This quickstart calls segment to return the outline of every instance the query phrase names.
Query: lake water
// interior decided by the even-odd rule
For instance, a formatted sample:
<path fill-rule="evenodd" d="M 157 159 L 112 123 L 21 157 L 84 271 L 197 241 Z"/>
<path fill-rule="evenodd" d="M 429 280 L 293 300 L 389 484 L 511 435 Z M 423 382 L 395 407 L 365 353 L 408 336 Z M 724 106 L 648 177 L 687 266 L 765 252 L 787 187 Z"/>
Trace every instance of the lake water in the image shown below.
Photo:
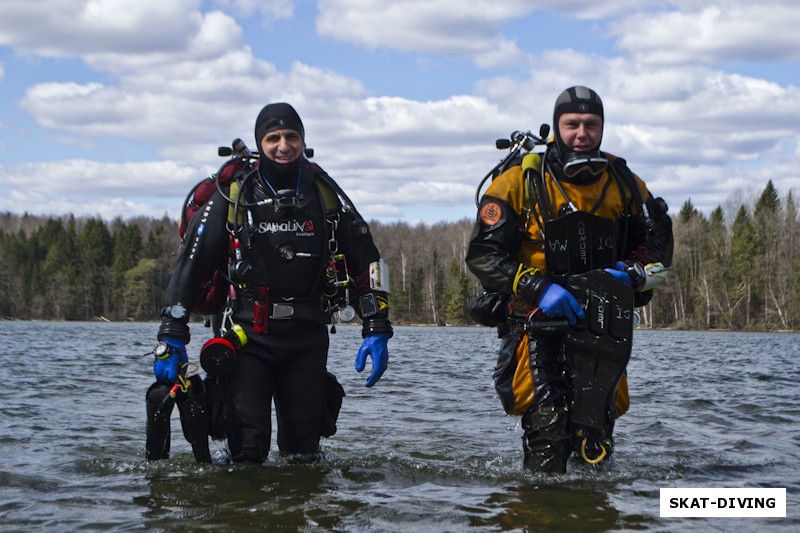
<path fill-rule="evenodd" d="M 519 418 L 505 417 L 491 381 L 498 341 L 489 328 L 398 327 L 390 345 L 390 368 L 375 388 L 364 388 L 365 375 L 353 371 L 353 360 L 360 342 L 360 327 L 340 327 L 332 339 L 329 366 L 347 389 L 336 436 L 322 441 L 327 460 L 310 466 L 289 465 L 274 453 L 264 465 L 223 465 L 223 443 L 212 443 L 217 465 L 196 465 L 173 414 L 173 458 L 153 463 L 144 461 L 144 394 L 152 379 L 152 357 L 142 357 L 153 345 L 157 324 L 0 322 L 0 530 L 7 531 L 196 531 L 295 531 L 677 531 L 798 530 L 800 523 L 800 334 L 637 331 L 629 375 L 632 409 L 617 423 L 615 461 L 601 471 L 572 461 L 567 475 L 536 475 L 523 470 Z M 787 518 L 660 518 L 659 489 L 669 487 L 786 487 Z M 189 357 L 194 360 L 207 330 L 195 324 Z"/>

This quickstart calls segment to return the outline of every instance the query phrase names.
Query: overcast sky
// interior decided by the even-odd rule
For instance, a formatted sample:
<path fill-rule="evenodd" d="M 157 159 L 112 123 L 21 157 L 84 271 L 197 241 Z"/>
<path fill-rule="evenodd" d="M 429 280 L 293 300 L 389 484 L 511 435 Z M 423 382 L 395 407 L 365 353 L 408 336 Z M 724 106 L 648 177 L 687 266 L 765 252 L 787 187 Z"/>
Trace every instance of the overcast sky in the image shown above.
<path fill-rule="evenodd" d="M 625 157 L 634 171 L 677 212 L 688 199 L 705 213 L 733 199 L 751 199 L 772 179 L 782 197 L 800 191 L 800 11 L 795 0 L 741 1 L 535 0 L 1 0 L 0 5 L 0 212 L 116 217 L 176 215 L 189 187 L 223 163 L 216 150 L 239 136 L 254 148 L 253 122 L 263 104 L 288 100 L 301 114 L 316 161 L 338 180 L 367 219 L 431 223 L 475 217 L 474 190 L 481 178 L 505 154 L 494 146 L 495 139 L 551 122 L 554 98 L 566 87 L 578 84 L 593 87 L 604 99 L 606 120 L 603 150 Z"/>

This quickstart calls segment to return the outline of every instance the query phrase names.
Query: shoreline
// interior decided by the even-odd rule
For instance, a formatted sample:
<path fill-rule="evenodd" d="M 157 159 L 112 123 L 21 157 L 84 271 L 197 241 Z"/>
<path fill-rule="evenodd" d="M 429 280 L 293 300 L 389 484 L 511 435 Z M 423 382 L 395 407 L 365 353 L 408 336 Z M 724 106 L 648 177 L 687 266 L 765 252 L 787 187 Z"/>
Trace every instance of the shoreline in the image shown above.
<path fill-rule="evenodd" d="M 673 326 L 656 326 L 650 327 L 635 326 L 634 331 L 645 331 L 649 330 L 658 331 L 716 332 L 743 333 L 800 333 L 800 330 L 784 329 L 758 329 L 704 328 L 696 329 Z M 73 322 L 78 323 L 83 322 L 118 323 L 147 323 L 158 324 L 159 320 L 113 320 L 103 316 L 99 316 L 91 319 L 83 320 L 51 319 L 46 318 L 26 319 L 7 317 L 0 318 L 0 322 L 51 322 L 66 323 Z M 392 326 L 416 327 L 461 328 L 484 328 L 488 330 L 496 328 L 477 324 L 437 324 L 409 322 L 393 322 Z M 360 327 L 360 324 L 352 324 L 336 322 L 328 326 L 345 327 Z M 189 321 L 190 325 L 203 325 L 202 319 Z"/>

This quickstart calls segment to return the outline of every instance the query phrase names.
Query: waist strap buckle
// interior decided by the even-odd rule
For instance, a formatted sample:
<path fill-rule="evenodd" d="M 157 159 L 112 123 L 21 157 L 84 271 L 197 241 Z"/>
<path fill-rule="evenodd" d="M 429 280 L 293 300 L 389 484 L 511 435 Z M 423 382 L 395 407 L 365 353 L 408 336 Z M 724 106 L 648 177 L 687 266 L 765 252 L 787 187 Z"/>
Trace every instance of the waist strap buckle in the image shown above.
<path fill-rule="evenodd" d="M 278 303 L 273 303 L 271 312 L 270 317 L 273 319 L 285 319 L 290 318 L 294 315 L 295 311 L 294 306 L 290 304 Z"/>

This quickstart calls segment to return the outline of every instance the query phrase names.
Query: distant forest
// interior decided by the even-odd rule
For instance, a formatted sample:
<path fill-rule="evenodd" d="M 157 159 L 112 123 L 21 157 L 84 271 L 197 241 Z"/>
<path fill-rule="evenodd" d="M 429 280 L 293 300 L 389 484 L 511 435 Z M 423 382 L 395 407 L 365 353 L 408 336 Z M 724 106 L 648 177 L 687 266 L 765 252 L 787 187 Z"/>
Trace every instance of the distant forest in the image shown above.
<path fill-rule="evenodd" d="M 96 218 L 48 217 L 0 213 L 0 318 L 26 320 L 157 320 L 179 242 L 176 220 L 143 218 L 107 221 Z M 771 181 L 755 200 L 717 207 L 707 218 L 689 202 L 670 212 L 674 222 L 675 258 L 667 282 L 660 287 L 649 305 L 641 310 L 643 327 L 697 329 L 800 330 L 800 232 L 796 202 L 791 192 L 781 198 Z M 480 286 L 463 264 L 473 220 L 430 225 L 370 222 L 372 232 L 391 273 L 391 316 L 395 324 L 471 325 L 466 309 L 468 302 L 480 293 Z"/>

